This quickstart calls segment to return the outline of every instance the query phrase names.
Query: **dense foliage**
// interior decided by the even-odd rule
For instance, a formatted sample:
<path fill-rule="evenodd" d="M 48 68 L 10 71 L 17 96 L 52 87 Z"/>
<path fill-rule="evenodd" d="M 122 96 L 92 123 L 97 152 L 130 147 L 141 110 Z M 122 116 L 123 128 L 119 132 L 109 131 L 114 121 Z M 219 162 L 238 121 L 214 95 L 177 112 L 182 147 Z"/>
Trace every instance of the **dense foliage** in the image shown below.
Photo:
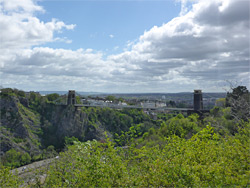
<path fill-rule="evenodd" d="M 111 141 L 107 138 L 104 143 L 95 141 L 80 142 L 73 138 L 71 139 L 67 138 L 67 142 L 75 144 L 68 147 L 68 150 L 60 154 L 60 158 L 56 160 L 49 168 L 40 173 L 48 175 L 42 184 L 39 180 L 31 186 L 55 187 L 124 187 L 128 186 L 147 187 L 221 187 L 234 186 L 245 187 L 250 186 L 250 122 L 243 122 L 235 135 L 222 135 L 214 132 L 214 128 L 208 125 L 202 129 L 197 129 L 197 115 L 193 115 L 185 119 L 181 114 L 169 120 L 165 121 L 159 129 L 151 129 L 140 138 L 137 133 L 139 132 L 141 126 L 132 127 L 126 133 L 130 138 L 127 146 L 123 147 L 118 147 Z M 5 174 L 4 177 L 9 177 L 5 168 L 1 168 L 1 173 Z M 17 178 L 12 177 L 13 185 L 18 183 Z M 187 140 L 188 130 L 194 135 Z M 2 178 L 3 185 L 11 180 Z M 172 123 L 175 123 L 175 128 L 171 127 Z M 159 137 L 161 140 L 160 144 L 158 141 Z M 148 144 L 153 141 L 153 144 Z"/>
<path fill-rule="evenodd" d="M 17 167 L 28 164 L 31 162 L 31 158 L 30 155 L 26 152 L 20 153 L 22 152 L 18 152 L 13 148 L 6 152 L 6 153 L 2 159 L 1 158 L 2 163 L 6 166 L 13 167 Z"/>
<path fill-rule="evenodd" d="M 215 133 L 212 127 L 208 126 L 197 133 L 188 140 L 174 135 L 164 138 L 163 148 L 156 145 L 152 147 L 143 147 L 137 148 L 134 142 L 128 147 L 115 147 L 111 141 L 107 140 L 105 144 L 96 141 L 78 142 L 68 148 L 68 151 L 61 153 L 60 158 L 50 168 L 47 172 L 47 177 L 43 185 L 45 187 L 125 187 L 129 186 L 144 187 L 217 187 L 237 186 L 245 187 L 250 185 L 250 173 L 249 169 L 250 157 L 249 151 L 250 147 L 250 141 L 249 132 L 250 124 L 246 123 L 244 128 L 234 137 L 223 137 Z"/>
<path fill-rule="evenodd" d="M 63 137 L 63 143 L 67 145 L 67 150 L 60 153 L 60 157 L 54 160 L 49 168 L 38 169 L 40 174 L 47 174 L 46 178 L 42 182 L 38 179 L 27 187 L 126 187 L 130 186 L 143 187 L 250 187 L 250 123 L 248 113 L 238 112 L 233 108 L 240 107 L 236 103 L 238 99 L 240 103 L 245 100 L 248 93 L 244 88 L 239 88 L 242 92 L 237 99 L 232 100 L 234 91 L 228 94 L 227 98 L 219 101 L 217 106 L 212 109 L 208 115 L 201 118 L 195 113 L 187 117 L 181 114 L 167 114 L 161 113 L 157 114 L 157 120 L 153 120 L 150 116 L 140 110 L 116 110 L 108 108 L 82 108 L 80 112 L 85 114 L 86 118 L 85 134 L 83 138 L 69 137 Z M 21 153 L 12 149 L 6 152 L 5 165 L 15 167 L 27 163 L 32 160 L 28 153 Z M 21 183 L 16 176 L 10 173 L 10 169 L 0 165 L 0 187 L 18 187 Z M 56 128 L 48 123 L 47 129 L 43 129 L 43 136 L 51 142 L 49 135 L 53 135 Z M 107 132 L 106 137 L 97 141 L 92 138 L 96 135 L 92 134 L 98 129 Z M 43 150 L 43 155 L 52 157 L 56 155 L 54 146 L 52 145 Z M 33 102 L 38 101 L 43 103 L 44 99 L 35 96 L 31 103 L 31 107 L 35 109 L 39 102 Z M 52 104 L 49 102 L 50 106 L 41 109 L 46 111 L 43 118 L 50 119 L 50 108 Z M 82 142 L 89 139 L 93 141 Z"/>
<path fill-rule="evenodd" d="M 89 123 L 96 127 L 100 124 L 106 128 L 106 130 L 112 133 L 116 133 L 120 134 L 123 131 L 128 131 L 131 126 L 141 123 L 147 123 L 152 122 L 151 118 L 141 110 L 133 109 L 124 109 L 120 111 L 114 109 L 108 108 L 101 108 L 95 107 L 97 108 L 82 108 L 83 112 L 87 114 Z"/>
<path fill-rule="evenodd" d="M 246 120 L 250 119 L 250 94 L 246 87 L 244 86 L 239 86 L 234 88 L 233 88 L 230 90 L 232 91 L 227 93 L 226 101 L 226 105 L 227 107 L 231 107 L 231 116 L 238 121 L 242 121 L 240 120 L 248 121 Z"/>
<path fill-rule="evenodd" d="M 0 164 L 0 187 L 6 188 L 8 187 L 12 188 L 13 187 L 19 187 L 21 185 L 22 181 L 15 175 L 14 175 L 10 172 L 10 168 L 9 167 L 5 167 Z"/>

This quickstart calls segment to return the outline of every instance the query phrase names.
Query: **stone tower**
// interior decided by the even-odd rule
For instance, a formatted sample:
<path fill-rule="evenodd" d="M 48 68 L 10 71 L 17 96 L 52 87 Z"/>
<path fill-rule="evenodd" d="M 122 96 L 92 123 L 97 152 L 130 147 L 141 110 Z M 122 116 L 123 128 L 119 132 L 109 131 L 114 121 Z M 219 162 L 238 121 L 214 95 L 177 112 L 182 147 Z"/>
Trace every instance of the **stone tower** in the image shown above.
<path fill-rule="evenodd" d="M 68 98 L 67 105 L 72 105 L 76 104 L 75 90 L 69 90 L 68 93 Z"/>
<path fill-rule="evenodd" d="M 199 110 L 203 110 L 203 101 L 202 94 L 202 90 L 194 90 L 194 110 L 199 111 Z"/>

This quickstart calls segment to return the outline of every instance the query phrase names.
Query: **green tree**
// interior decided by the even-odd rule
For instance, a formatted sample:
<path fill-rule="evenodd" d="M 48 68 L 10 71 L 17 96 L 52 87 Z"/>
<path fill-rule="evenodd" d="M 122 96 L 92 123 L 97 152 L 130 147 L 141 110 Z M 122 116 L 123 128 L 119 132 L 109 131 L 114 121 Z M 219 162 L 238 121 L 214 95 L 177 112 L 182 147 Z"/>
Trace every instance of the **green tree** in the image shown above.
<path fill-rule="evenodd" d="M 14 167 L 19 167 L 21 165 L 20 160 L 21 156 L 20 152 L 18 152 L 13 148 L 11 149 L 5 153 L 4 157 L 3 158 L 3 163 L 5 166 Z"/>
<path fill-rule="evenodd" d="M 105 98 L 106 100 L 114 102 L 116 99 L 114 96 L 108 95 L 110 96 L 108 96 Z"/>
<path fill-rule="evenodd" d="M 96 141 L 89 141 L 84 143 L 78 142 L 68 148 L 68 151 L 62 153 L 56 164 L 51 166 L 47 173 L 47 177 L 44 184 L 45 187 L 224 187 L 228 186 L 237 187 L 247 187 L 250 182 L 249 166 L 250 158 L 249 151 L 250 147 L 249 137 L 243 129 L 240 137 L 245 136 L 248 138 L 241 140 L 235 137 L 221 137 L 215 133 L 211 126 L 208 126 L 187 140 L 174 135 L 165 138 L 165 144 L 163 148 L 156 145 L 149 147 L 145 146 L 140 148 L 135 148 L 133 142 L 128 148 L 114 147 L 114 145 L 108 138 L 105 143 L 100 143 Z"/>
<path fill-rule="evenodd" d="M 81 99 L 81 97 L 80 96 L 76 96 L 76 104 L 82 104 Z"/>
<path fill-rule="evenodd" d="M 25 153 L 21 154 L 21 163 L 20 161 L 21 165 L 25 165 L 31 163 L 31 157 L 26 151 Z"/>
<path fill-rule="evenodd" d="M 166 122 L 163 122 L 159 131 L 160 133 L 161 134 L 165 136 L 176 135 L 180 137 L 191 137 L 191 136 L 199 131 L 198 122 L 198 115 L 196 114 L 194 114 L 188 117 L 189 118 L 183 118 L 185 117 L 181 114 L 178 114 L 176 117 L 172 118 Z"/>
<path fill-rule="evenodd" d="M 9 167 L 5 167 L 0 164 L 0 187 L 4 188 L 7 187 L 5 188 L 9 187 L 8 188 L 18 187 L 20 186 L 22 182 L 19 180 L 18 176 L 13 174 L 10 172 L 10 168 Z"/>
<path fill-rule="evenodd" d="M 14 168 L 27 164 L 29 164 L 31 162 L 31 158 L 29 154 L 26 152 L 19 152 L 17 151 L 13 148 L 11 149 L 5 153 L 6 154 L 2 157 L 2 161 L 1 159 L 3 165 Z"/>
<path fill-rule="evenodd" d="M 118 100 L 118 101 L 123 102 L 125 102 L 125 98 L 124 100 L 121 96 Z"/>
<path fill-rule="evenodd" d="M 226 99 L 225 98 L 221 98 L 216 100 L 216 104 L 215 105 L 219 107 L 225 107 L 226 105 Z"/>
<path fill-rule="evenodd" d="M 169 103 L 170 106 L 172 107 L 176 107 L 176 105 L 175 101 L 170 100 Z"/>
<path fill-rule="evenodd" d="M 49 101 L 53 101 L 57 100 L 60 96 L 60 95 L 56 93 L 54 93 L 50 94 L 46 95 L 46 96 L 48 100 Z"/>
<path fill-rule="evenodd" d="M 17 94 L 17 96 L 21 97 L 25 97 L 25 92 L 24 91 L 15 89 L 15 91 Z"/>
<path fill-rule="evenodd" d="M 250 94 L 246 87 L 247 86 L 237 86 L 239 87 L 231 88 L 231 92 L 228 92 L 226 98 L 226 106 L 232 108 L 231 114 L 233 118 L 239 122 L 241 122 L 241 120 L 248 121 L 246 120 L 250 119 Z"/>
<path fill-rule="evenodd" d="M 66 135 L 65 140 L 65 144 L 68 145 L 73 145 L 75 141 L 76 142 L 79 141 L 78 138 L 74 137 L 75 136 L 71 137 L 67 137 Z"/>

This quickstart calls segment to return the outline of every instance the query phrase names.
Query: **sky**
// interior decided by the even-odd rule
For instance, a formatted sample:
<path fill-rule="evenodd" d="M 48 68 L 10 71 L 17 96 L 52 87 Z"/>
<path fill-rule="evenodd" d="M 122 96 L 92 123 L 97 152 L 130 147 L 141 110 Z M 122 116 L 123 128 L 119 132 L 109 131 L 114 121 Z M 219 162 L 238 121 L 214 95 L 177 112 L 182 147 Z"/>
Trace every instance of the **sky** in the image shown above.
<path fill-rule="evenodd" d="M 228 89 L 229 83 L 244 85 L 250 88 L 250 38 L 250 10 L 250 0 L 122 0 L 0 0 L 0 86 L 21 89 L 27 91 L 64 91 L 72 89 L 77 91 L 92 92 L 125 93 L 160 93 L 191 92 L 195 89 L 201 89 L 205 92 L 224 92 Z"/>

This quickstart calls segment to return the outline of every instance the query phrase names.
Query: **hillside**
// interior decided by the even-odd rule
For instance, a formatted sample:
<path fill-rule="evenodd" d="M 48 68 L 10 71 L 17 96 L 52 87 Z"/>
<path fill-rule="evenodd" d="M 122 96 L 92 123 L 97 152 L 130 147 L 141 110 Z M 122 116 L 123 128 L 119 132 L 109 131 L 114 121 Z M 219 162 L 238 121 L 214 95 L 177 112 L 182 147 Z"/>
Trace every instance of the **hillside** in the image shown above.
<path fill-rule="evenodd" d="M 130 127 L 134 124 L 150 121 L 150 117 L 141 111 L 131 110 L 118 111 L 107 108 L 76 108 L 73 106 L 57 105 L 48 100 L 50 96 L 42 96 L 37 93 L 32 93 L 26 94 L 22 91 L 9 89 L 2 89 L 0 102 L 1 106 L 1 130 L 0 135 L 1 143 L 1 160 L 3 163 L 13 167 L 17 167 L 24 164 L 49 157 L 55 155 L 55 151 L 60 151 L 64 148 L 66 140 L 75 139 L 82 141 L 93 140 L 104 140 L 105 138 L 104 132 L 106 131 L 109 136 L 113 137 L 114 133 L 119 133 L 122 131 L 128 131 Z M 18 158 L 17 156 L 25 154 L 29 157 L 21 161 L 11 162 L 10 157 Z"/>
<path fill-rule="evenodd" d="M 18 90 L 6 90 L 1 93 L 1 150 L 2 154 L 0 168 L 0 187 L 17 187 L 24 184 L 28 187 L 123 187 L 131 186 L 142 187 L 222 187 L 233 186 L 246 187 L 250 186 L 249 160 L 250 132 L 249 93 L 245 87 L 239 86 L 228 93 L 226 98 L 220 100 L 218 104 L 209 113 L 200 117 L 196 114 L 189 115 L 158 113 L 157 119 L 153 119 L 143 111 L 134 109 L 116 110 L 108 108 L 91 108 L 57 105 L 50 101 L 51 96 L 42 97 L 38 94 L 32 93 L 28 95 Z M 27 172 L 25 178 L 11 173 L 10 169 L 41 159 L 50 158 L 56 155 L 60 156 L 36 170 L 31 168 Z"/>

